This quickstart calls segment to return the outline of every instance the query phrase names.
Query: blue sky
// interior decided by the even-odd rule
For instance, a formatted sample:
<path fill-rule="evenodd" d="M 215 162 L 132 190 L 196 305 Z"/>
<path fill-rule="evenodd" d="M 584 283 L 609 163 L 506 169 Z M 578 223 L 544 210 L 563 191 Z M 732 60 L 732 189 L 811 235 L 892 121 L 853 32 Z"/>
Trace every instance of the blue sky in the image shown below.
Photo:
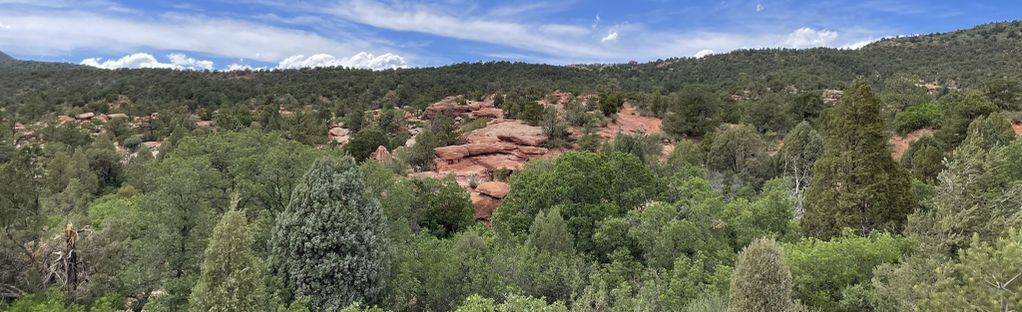
<path fill-rule="evenodd" d="M 0 0 L 0 50 L 20 59 L 68 62 L 107 68 L 161 67 L 185 69 L 291 68 L 317 66 L 346 66 L 378 69 L 400 67 L 436 66 L 461 62 L 504 60 L 557 64 L 642 62 L 671 57 L 691 57 L 743 48 L 783 47 L 798 48 L 818 47 L 855 48 L 884 37 L 950 31 L 989 22 L 1022 19 L 1022 1 L 893 1 L 879 0 L 845 1 L 747 0 L 667 1 L 484 1 L 462 0 L 420 1 L 321 1 L 313 0 L 290 3 L 260 0 L 232 1 Z"/>

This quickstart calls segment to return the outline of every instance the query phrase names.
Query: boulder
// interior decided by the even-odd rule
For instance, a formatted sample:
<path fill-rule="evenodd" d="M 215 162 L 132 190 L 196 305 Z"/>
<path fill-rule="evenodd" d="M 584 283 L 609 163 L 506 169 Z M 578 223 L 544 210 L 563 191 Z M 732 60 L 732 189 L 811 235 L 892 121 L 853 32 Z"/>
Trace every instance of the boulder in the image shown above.
<path fill-rule="evenodd" d="M 79 114 L 76 116 L 77 119 L 82 120 L 88 120 L 94 117 L 95 115 L 95 113 L 89 112 L 85 113 Z"/>
<path fill-rule="evenodd" d="M 525 135 L 509 134 L 507 135 L 498 135 L 498 139 L 503 141 L 510 142 L 521 145 L 532 146 L 539 146 L 545 143 L 547 139 L 545 136 L 539 135 Z"/>
<path fill-rule="evenodd" d="M 489 182 L 484 182 L 477 185 L 476 190 L 481 193 L 498 199 L 502 199 L 510 192 L 510 187 L 508 183 L 496 181 L 491 181 Z"/>
<path fill-rule="evenodd" d="M 434 151 L 437 157 L 442 160 L 456 160 L 464 158 L 469 155 L 469 150 L 463 145 L 456 145 L 454 146 L 447 146 L 435 148 Z"/>
<path fill-rule="evenodd" d="M 344 128 L 339 127 L 329 128 L 329 135 L 332 136 L 338 137 L 347 135 L 349 132 L 349 130 Z"/>
<path fill-rule="evenodd" d="M 127 119 L 128 117 L 128 115 L 124 113 L 115 113 L 107 115 L 110 119 L 124 118 Z"/>
<path fill-rule="evenodd" d="M 387 149 L 386 147 L 381 145 L 370 155 L 370 158 L 377 161 L 389 161 L 393 158 L 392 157 L 390 153 Z"/>
<path fill-rule="evenodd" d="M 500 205 L 500 201 L 487 195 L 481 194 L 473 191 L 470 196 L 475 211 L 474 215 L 476 220 L 486 222 L 490 221 L 493 213 Z"/>
<path fill-rule="evenodd" d="M 75 120 L 75 118 L 71 116 L 63 115 L 59 116 L 58 115 L 57 120 L 58 124 L 63 125 L 67 123 Z"/>
<path fill-rule="evenodd" d="M 549 152 L 547 148 L 531 146 L 521 146 L 517 149 L 522 153 L 528 155 L 543 155 Z"/>

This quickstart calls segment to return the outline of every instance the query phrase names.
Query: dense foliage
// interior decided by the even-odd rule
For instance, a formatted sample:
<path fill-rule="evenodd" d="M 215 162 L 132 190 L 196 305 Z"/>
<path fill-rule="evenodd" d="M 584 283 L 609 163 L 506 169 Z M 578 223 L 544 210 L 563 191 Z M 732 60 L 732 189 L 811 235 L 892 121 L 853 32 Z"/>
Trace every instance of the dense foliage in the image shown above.
<path fill-rule="evenodd" d="M 73 65 L 33 62 L 0 62 L 0 263 L 0 309 L 7 311 L 323 311 L 902 311 L 1017 310 L 1022 308 L 1022 231 L 1022 140 L 1016 137 L 1022 104 L 1021 23 L 1011 21 L 945 34 L 885 39 L 856 50 L 752 50 L 639 64 L 555 66 L 499 62 L 381 71 L 329 68 L 248 72 L 201 72 L 162 70 L 103 70 Z M 451 164 L 436 161 L 435 147 L 467 143 L 464 135 L 492 121 L 444 112 L 422 119 L 424 107 L 449 96 L 455 104 L 492 98 L 500 112 L 543 130 L 552 156 L 531 160 L 521 168 L 494 170 L 492 178 L 511 185 L 488 223 L 473 209 L 481 197 L 476 177 L 441 177 L 424 171 Z M 629 104 L 645 117 L 662 117 L 662 133 L 609 133 Z M 90 112 L 109 114 L 106 122 L 73 116 Z M 561 106 L 541 104 L 559 101 L 555 90 L 573 93 Z M 393 153 L 375 159 L 368 157 L 381 145 Z"/>

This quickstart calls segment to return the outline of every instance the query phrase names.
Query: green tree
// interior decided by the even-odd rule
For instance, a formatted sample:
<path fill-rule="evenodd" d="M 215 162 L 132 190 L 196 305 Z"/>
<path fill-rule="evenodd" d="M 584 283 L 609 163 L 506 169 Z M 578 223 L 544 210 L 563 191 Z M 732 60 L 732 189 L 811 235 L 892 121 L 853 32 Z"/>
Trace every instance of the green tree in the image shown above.
<path fill-rule="evenodd" d="M 761 182 L 769 160 L 766 150 L 766 144 L 755 128 L 747 125 L 741 125 L 731 128 L 723 128 L 706 136 L 705 145 L 706 150 L 706 168 L 712 173 L 719 175 L 712 178 L 714 182 L 719 182 L 726 194 L 734 194 L 739 189 L 746 186 L 758 187 Z"/>
<path fill-rule="evenodd" d="M 968 128 L 973 119 L 997 111 L 997 106 L 990 101 L 985 95 L 977 91 L 963 91 L 959 92 L 955 92 L 943 97 L 939 101 L 944 111 L 941 127 L 933 134 L 937 139 L 944 143 L 944 145 L 950 148 L 958 146 L 966 137 Z"/>
<path fill-rule="evenodd" d="M 411 204 L 411 216 L 416 220 L 419 227 L 431 234 L 440 237 L 450 237 L 455 233 L 460 232 L 474 223 L 474 209 L 467 193 L 457 183 L 452 176 L 444 179 L 424 178 L 411 180 L 412 188 L 416 198 Z"/>
<path fill-rule="evenodd" d="M 943 162 L 944 156 L 943 148 L 940 143 L 931 135 L 924 135 L 917 140 L 911 143 L 906 151 L 902 156 L 900 160 L 901 164 L 916 178 L 926 181 L 933 182 L 944 168 Z"/>
<path fill-rule="evenodd" d="M 927 102 L 930 98 L 925 88 L 919 84 L 923 81 L 918 77 L 904 73 L 896 73 L 884 81 L 883 89 L 878 98 L 884 106 L 883 110 L 887 116 L 893 116 L 894 113 L 899 112 L 916 105 Z"/>
<path fill-rule="evenodd" d="M 959 255 L 960 262 L 953 265 L 947 274 L 948 278 L 938 285 L 938 292 L 923 306 L 935 309 L 990 311 L 1014 311 L 1022 307 L 1022 284 L 1018 279 L 1022 273 L 1022 231 L 1012 229 L 1007 231 L 1006 235 L 992 243 L 980 241 L 978 236 L 974 237 L 972 247 L 961 251 Z"/>
<path fill-rule="evenodd" d="M 618 133 L 614 139 L 606 144 L 602 148 L 602 152 L 607 153 L 612 153 L 617 152 L 634 155 L 644 162 L 652 164 L 657 162 L 662 151 L 663 147 L 660 143 L 660 139 L 659 135 L 630 134 Z"/>
<path fill-rule="evenodd" d="M 1015 111 L 1022 110 L 1022 83 L 1017 80 L 1012 80 L 1000 79 L 991 81 L 984 85 L 982 89 L 985 94 L 991 101 L 996 106 L 1003 110 L 1010 111 Z"/>
<path fill-rule="evenodd" d="M 358 161 L 364 160 L 370 156 L 379 146 L 387 146 L 389 143 L 386 133 L 378 128 L 374 127 L 363 129 L 354 135 L 351 139 L 346 148 L 348 153 Z"/>
<path fill-rule="evenodd" d="M 1015 139 L 1015 134 L 1011 125 L 1007 118 L 1003 113 L 995 112 L 988 115 L 978 117 L 969 124 L 965 139 L 963 140 L 962 145 L 969 145 L 980 148 L 984 150 L 988 150 L 995 146 L 1004 145 Z"/>
<path fill-rule="evenodd" d="M 714 129 L 720 122 L 719 116 L 721 107 L 721 99 L 708 88 L 700 85 L 687 85 L 677 92 L 669 94 L 669 103 L 663 123 L 665 132 L 675 137 L 690 136 L 700 136 Z"/>
<path fill-rule="evenodd" d="M 504 199 L 500 208 L 496 210 L 493 218 L 495 227 L 516 234 L 526 234 L 535 217 L 541 209 L 561 204 L 599 204 L 605 202 L 613 204 L 616 209 L 611 213 L 615 215 L 623 214 L 626 210 L 652 199 L 659 195 L 657 180 L 649 168 L 634 156 L 618 153 L 608 155 L 582 152 L 564 154 L 550 162 L 529 162 L 525 170 L 517 172 L 511 177 L 511 191 Z M 570 224 L 575 216 L 562 209 L 563 216 Z"/>
<path fill-rule="evenodd" d="M 786 312 L 791 305 L 792 283 L 792 275 L 785 262 L 784 252 L 778 243 L 770 239 L 760 239 L 753 242 L 739 253 L 731 279 L 730 294 L 730 301 L 728 305 L 728 311 L 765 311 Z"/>
<path fill-rule="evenodd" d="M 814 177 L 806 193 L 805 214 L 802 227 L 808 234 L 818 237 L 827 238 L 836 234 L 844 227 L 851 227 L 864 235 L 876 229 L 900 230 L 908 214 L 913 211 L 915 204 L 910 192 L 910 181 L 907 172 L 893 160 L 887 147 L 887 140 L 883 121 L 880 117 L 880 107 L 867 82 L 858 79 L 846 90 L 839 103 L 828 112 L 824 155 L 814 166 Z"/>
<path fill-rule="evenodd" d="M 528 244 L 538 249 L 538 250 L 555 254 L 574 254 L 573 238 L 569 230 L 568 225 L 561 216 L 559 209 L 553 208 L 545 212 L 541 211 L 536 217 L 531 227 Z"/>
<path fill-rule="evenodd" d="M 931 127 L 939 127 L 943 118 L 943 112 L 938 104 L 933 102 L 915 105 L 903 111 L 897 112 L 894 117 L 894 128 L 898 133 L 903 135 L 916 130 Z"/>
<path fill-rule="evenodd" d="M 828 241 L 824 241 L 812 238 L 804 239 L 796 243 L 784 245 L 786 261 L 794 277 L 794 298 L 813 308 L 834 311 L 859 311 L 859 307 L 849 307 L 840 305 L 848 288 L 858 285 L 869 288 L 873 270 L 879 265 L 896 263 L 911 250 L 913 242 L 906 239 L 885 234 L 876 234 L 864 238 L 847 230 L 843 236 L 835 237 Z"/>
<path fill-rule="evenodd" d="M 619 92 L 605 92 L 600 94 L 598 101 L 599 103 L 599 108 L 603 115 L 609 117 L 619 112 L 623 105 L 625 100 L 624 95 Z"/>
<path fill-rule="evenodd" d="M 295 296 L 310 296 L 312 306 L 323 309 L 336 309 L 347 306 L 353 302 L 375 303 L 379 300 L 386 283 L 389 243 L 387 236 L 386 220 L 377 199 L 365 197 L 361 173 L 351 157 L 341 159 L 321 158 L 313 164 L 293 193 L 289 205 L 277 219 L 272 238 L 270 263 L 272 270 Z"/>
<path fill-rule="evenodd" d="M 550 305 L 542 299 L 515 295 L 509 295 L 504 303 L 497 304 L 494 300 L 477 295 L 473 295 L 465 299 L 464 303 L 455 310 L 457 312 L 515 312 L 519 311 L 542 312 L 567 312 L 568 310 L 562 303 L 556 302 Z"/>
<path fill-rule="evenodd" d="M 265 285 L 265 268 L 261 259 L 256 256 L 252 249 L 253 240 L 244 214 L 240 211 L 233 210 L 224 214 L 221 220 L 214 228 L 204 254 L 200 277 L 191 294 L 190 311 L 265 311 L 270 309 L 270 297 Z"/>

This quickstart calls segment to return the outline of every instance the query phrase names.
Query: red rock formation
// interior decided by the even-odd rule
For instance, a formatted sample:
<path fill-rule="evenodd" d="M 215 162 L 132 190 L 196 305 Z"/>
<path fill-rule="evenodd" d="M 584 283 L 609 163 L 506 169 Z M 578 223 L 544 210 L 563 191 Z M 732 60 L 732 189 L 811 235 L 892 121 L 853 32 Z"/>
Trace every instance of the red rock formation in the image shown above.
<path fill-rule="evenodd" d="M 500 205 L 500 201 L 497 199 L 490 196 L 475 192 L 470 193 L 470 198 L 473 204 L 475 212 L 474 215 L 476 220 L 488 223 L 490 222 L 493 213 Z"/>
<path fill-rule="evenodd" d="M 497 135 L 498 139 L 509 142 L 521 145 L 530 146 L 539 146 L 543 145 L 546 141 L 548 137 L 541 135 L 525 135 L 510 134 L 506 135 Z"/>
<path fill-rule="evenodd" d="M 491 181 L 478 184 L 476 190 L 480 193 L 499 199 L 503 199 L 510 191 L 510 187 L 508 183 L 496 181 Z"/>
<path fill-rule="evenodd" d="M 95 115 L 96 114 L 91 112 L 87 112 L 85 113 L 79 114 L 75 117 L 79 120 L 88 120 L 92 119 Z"/>
<path fill-rule="evenodd" d="M 392 156 L 385 146 L 380 145 L 370 156 L 370 158 L 377 161 L 388 161 L 392 160 Z"/>

